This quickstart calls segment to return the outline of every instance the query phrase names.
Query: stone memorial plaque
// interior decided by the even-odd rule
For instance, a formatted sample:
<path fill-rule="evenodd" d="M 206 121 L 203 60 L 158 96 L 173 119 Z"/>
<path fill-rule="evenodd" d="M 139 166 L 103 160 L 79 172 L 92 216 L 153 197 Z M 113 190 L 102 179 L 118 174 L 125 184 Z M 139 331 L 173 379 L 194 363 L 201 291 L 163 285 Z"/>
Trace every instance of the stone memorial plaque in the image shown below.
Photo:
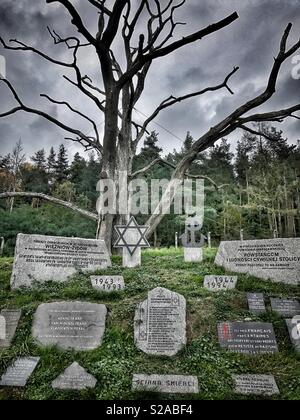
<path fill-rule="evenodd" d="M 0 334 L 0 349 L 3 348 L 9 348 L 14 337 L 21 315 L 21 310 L 2 310 L 1 313 L 2 322 L 4 327 L 5 335 L 5 336 Z"/>
<path fill-rule="evenodd" d="M 287 319 L 286 322 L 289 332 L 291 341 L 297 353 L 300 353 L 300 318 L 299 316 L 292 319 Z"/>
<path fill-rule="evenodd" d="M 205 276 L 204 283 L 204 288 L 208 289 L 209 290 L 218 292 L 219 291 L 223 291 L 235 289 L 237 284 L 238 278 L 237 276 L 217 276 L 212 275 L 208 276 Z"/>
<path fill-rule="evenodd" d="M 32 374 L 39 362 L 40 358 L 38 357 L 29 357 L 27 358 L 20 358 L 15 361 L 13 365 L 9 367 L 2 377 L 0 382 L 0 386 L 22 387 L 26 386 L 28 380 Z"/>
<path fill-rule="evenodd" d="M 278 352 L 278 348 L 274 331 L 273 325 L 269 323 L 251 322 L 226 322 L 218 324 L 218 334 L 221 347 L 237 353 L 251 354 L 272 353 Z"/>
<path fill-rule="evenodd" d="M 199 393 L 198 378 L 193 376 L 175 375 L 133 375 L 133 383 L 132 387 L 133 391 L 142 392 L 155 392 L 159 393 L 180 394 L 195 394 Z"/>
<path fill-rule="evenodd" d="M 42 283 L 49 281 L 53 281 L 60 282 L 67 281 L 69 277 L 80 271 L 87 272 L 105 268 L 111 265 L 111 263 L 107 248 L 104 241 L 91 239 L 71 238 L 57 237 L 37 235 L 27 235 L 19 234 L 17 239 L 11 285 L 13 289 L 18 288 L 23 286 L 30 287 L 34 281 Z"/>
<path fill-rule="evenodd" d="M 281 394 L 280 393 L 274 377 L 270 375 L 234 375 L 233 379 L 235 383 L 235 391 L 237 394 L 248 395 L 262 395 L 269 396 Z"/>
<path fill-rule="evenodd" d="M 91 276 L 91 279 L 92 287 L 98 291 L 107 292 L 121 291 L 125 289 L 124 277 L 120 276 Z"/>
<path fill-rule="evenodd" d="M 155 355 L 174 356 L 186 345 L 186 301 L 184 297 L 176 293 L 163 288 L 157 288 L 149 292 L 148 299 L 143 302 L 138 306 L 135 317 L 135 342 L 138 348 L 148 354 Z"/>
<path fill-rule="evenodd" d="M 298 300 L 294 299 L 283 299 L 271 298 L 271 304 L 272 310 L 278 314 L 283 316 L 286 317 L 293 317 L 299 315 L 300 315 L 300 305 Z"/>
<path fill-rule="evenodd" d="M 275 239 L 247 241 L 239 241 L 221 242 L 215 261 L 216 265 L 224 267 L 226 270 L 241 273 L 247 273 L 262 279 L 289 284 L 296 285 L 300 285 L 300 238 L 293 238 L 289 239 Z"/>
<path fill-rule="evenodd" d="M 52 389 L 69 390 L 83 390 L 89 388 L 95 388 L 97 381 L 93 376 L 86 372 L 86 370 L 80 366 L 76 361 L 70 366 L 56 379 L 52 383 Z"/>
<path fill-rule="evenodd" d="M 53 303 L 46 303 L 39 306 L 35 314 L 33 323 L 32 334 L 39 344 L 46 346 L 53 346 L 55 345 L 64 350 L 73 349 L 79 351 L 90 350 L 95 349 L 101 345 L 105 329 L 105 325 L 107 310 L 105 305 L 82 302 L 55 302 Z"/>
<path fill-rule="evenodd" d="M 264 298 L 264 294 L 262 293 L 247 293 L 247 299 L 248 303 L 249 311 L 255 314 L 259 314 L 264 313 L 266 312 L 266 308 Z"/>

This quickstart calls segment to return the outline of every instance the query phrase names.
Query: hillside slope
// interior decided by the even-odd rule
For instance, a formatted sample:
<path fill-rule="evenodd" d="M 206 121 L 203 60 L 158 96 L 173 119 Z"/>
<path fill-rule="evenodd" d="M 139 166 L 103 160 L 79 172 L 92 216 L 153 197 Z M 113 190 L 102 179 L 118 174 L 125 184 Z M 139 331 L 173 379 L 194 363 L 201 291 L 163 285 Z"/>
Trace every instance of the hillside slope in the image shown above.
<path fill-rule="evenodd" d="M 270 312 L 259 317 L 249 315 L 246 302 L 246 292 L 263 292 L 270 297 L 300 297 L 300 288 L 262 281 L 240 274 L 237 290 L 215 294 L 203 289 L 203 277 L 208 274 L 224 274 L 224 270 L 217 267 L 213 263 L 216 250 L 205 250 L 205 261 L 201 264 L 184 264 L 182 250 L 166 250 L 148 251 L 143 254 L 143 266 L 138 269 L 122 269 L 120 257 L 113 257 L 113 267 L 104 274 L 124 275 L 127 291 L 108 295 L 97 292 L 91 288 L 88 275 L 79 275 L 67 283 L 63 284 L 51 283 L 33 290 L 11 292 L 9 284 L 12 267 L 12 259 L 0 258 L 0 308 L 22 308 L 23 314 L 11 349 L 0 351 L 0 375 L 15 358 L 21 356 L 41 356 L 41 361 L 25 389 L 1 388 L 0 393 L 0 400 L 13 399 L 39 400 L 56 399 L 146 399 L 150 398 L 175 399 L 179 396 L 135 394 L 131 392 L 132 373 L 190 374 L 199 377 L 200 394 L 191 398 L 200 399 L 256 399 L 265 397 L 242 397 L 234 394 L 231 375 L 245 373 L 274 375 L 281 392 L 280 399 L 289 400 L 300 400 L 300 356 L 295 353 L 290 342 L 283 319 Z M 40 303 L 59 300 L 75 300 L 95 302 L 106 304 L 109 311 L 103 345 L 96 350 L 88 352 L 62 352 L 55 348 L 42 349 L 36 346 L 30 334 L 33 314 Z M 174 358 L 151 357 L 141 352 L 135 347 L 133 337 L 133 322 L 136 305 L 147 297 L 147 292 L 160 285 L 185 296 L 187 303 L 188 346 Z M 217 321 L 243 320 L 249 318 L 273 322 L 280 350 L 279 354 L 252 357 L 232 354 L 219 348 L 217 337 Z M 95 390 L 80 392 L 53 391 L 50 383 L 69 366 L 73 361 L 77 361 L 99 380 Z M 181 396 L 187 400 L 192 396 Z"/>

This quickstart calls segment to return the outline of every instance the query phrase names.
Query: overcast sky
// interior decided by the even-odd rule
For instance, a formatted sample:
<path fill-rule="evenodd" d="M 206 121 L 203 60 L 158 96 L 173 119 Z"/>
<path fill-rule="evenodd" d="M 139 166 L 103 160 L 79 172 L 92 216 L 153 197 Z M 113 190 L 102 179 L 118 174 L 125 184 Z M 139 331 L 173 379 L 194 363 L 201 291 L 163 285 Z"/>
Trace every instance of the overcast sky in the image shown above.
<path fill-rule="evenodd" d="M 227 90 L 209 93 L 199 98 L 195 98 L 162 112 L 157 120 L 158 125 L 152 124 L 150 128 L 159 132 L 160 145 L 166 153 L 180 147 L 188 129 L 194 138 L 198 138 L 211 127 L 245 101 L 257 95 L 265 86 L 274 58 L 277 54 L 282 33 L 289 22 L 294 24 L 289 43 L 295 42 L 300 37 L 300 0 L 188 0 L 178 14 L 178 20 L 187 22 L 186 26 L 178 28 L 177 37 L 193 32 L 236 11 L 240 18 L 228 27 L 198 42 L 154 63 L 150 72 L 143 97 L 137 105 L 137 109 L 148 116 L 161 101 L 171 94 L 180 95 L 220 83 L 235 65 L 241 69 L 229 82 L 236 95 L 231 96 Z M 39 97 L 40 93 L 46 93 L 59 100 L 66 100 L 95 119 L 101 133 L 103 116 L 97 112 L 93 104 L 62 78 L 63 72 L 32 53 L 24 52 L 10 52 L 0 47 L 0 54 L 6 58 L 8 79 L 14 84 L 24 102 L 35 107 L 39 106 L 59 119 L 87 133 L 91 130 L 87 121 L 82 122 L 63 107 L 48 104 L 46 100 Z M 60 5 L 47 5 L 45 0 L 0 0 L 1 36 L 7 41 L 14 37 L 62 60 L 65 55 L 65 48 L 55 46 L 47 31 L 47 25 L 63 35 L 71 35 L 75 32 L 68 15 Z M 64 141 L 65 132 L 41 118 L 22 113 L 0 120 L 0 155 L 8 153 L 21 136 L 27 156 L 44 147 L 48 151 L 52 145 L 56 147 Z M 293 79 L 291 75 L 294 66 L 290 59 L 282 68 L 276 95 L 262 110 L 274 110 L 293 105 L 300 102 L 300 80 Z M 87 74 L 101 86 L 98 65 L 92 50 L 88 48 L 81 56 L 83 74 Z M 85 23 L 94 34 L 97 30 L 95 8 L 85 0 L 72 1 L 83 15 Z M 290 141 L 295 143 L 300 137 L 300 120 L 290 119 L 280 126 Z M 14 102 L 7 90 L 0 83 L 0 113 L 10 109 Z M 77 151 L 84 152 L 79 145 L 67 142 L 71 154 Z M 234 147 L 242 132 L 236 132 L 230 138 Z M 119 45 L 115 44 L 116 55 L 120 53 Z M 137 120 L 142 121 L 140 114 L 135 114 Z M 107 0 L 107 6 L 114 1 Z"/>

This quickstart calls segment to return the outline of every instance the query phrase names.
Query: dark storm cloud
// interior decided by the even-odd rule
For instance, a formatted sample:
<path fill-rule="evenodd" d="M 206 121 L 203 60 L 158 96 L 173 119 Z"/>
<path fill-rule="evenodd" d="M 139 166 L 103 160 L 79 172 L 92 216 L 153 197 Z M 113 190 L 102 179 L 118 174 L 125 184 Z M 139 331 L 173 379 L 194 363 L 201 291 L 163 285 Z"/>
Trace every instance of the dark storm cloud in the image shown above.
<path fill-rule="evenodd" d="M 153 123 L 150 128 L 160 132 L 160 141 L 166 152 L 182 145 L 177 137 L 183 139 L 189 129 L 196 139 L 204 133 L 212 124 L 216 123 L 244 102 L 261 92 L 264 88 L 284 29 L 289 22 L 293 22 L 294 26 L 290 42 L 294 42 L 299 38 L 300 16 L 300 0 L 187 0 L 186 4 L 178 14 L 178 19 L 187 22 L 186 26 L 179 27 L 177 34 L 179 38 L 220 19 L 236 10 L 239 14 L 239 20 L 226 28 L 153 64 L 146 84 L 144 97 L 137 105 L 138 109 L 146 114 L 150 114 L 160 102 L 171 94 L 179 95 L 220 83 L 236 64 L 241 70 L 231 79 L 231 86 L 235 92 L 234 97 L 226 91 L 209 93 L 202 97 L 192 99 L 160 114 L 157 120 L 167 131 Z M 32 106 L 39 107 L 60 119 L 86 132 L 91 129 L 86 121 L 79 122 L 78 118 L 70 113 L 63 107 L 56 107 L 39 97 L 40 93 L 47 93 L 56 99 L 68 99 L 77 108 L 94 117 L 101 130 L 103 118 L 91 102 L 84 100 L 75 88 L 69 86 L 62 78 L 63 71 L 30 53 L 15 53 L 0 49 L 0 53 L 7 58 L 7 75 L 17 89 L 24 102 Z M 71 35 L 75 33 L 68 15 L 62 7 L 46 4 L 45 0 L 25 0 L 19 1 L 1 0 L 0 7 L 1 26 L 0 33 L 6 40 L 17 38 L 40 49 L 61 60 L 65 58 L 65 49 L 54 45 L 47 31 L 47 25 L 64 35 Z M 56 147 L 64 140 L 65 132 L 39 117 L 22 113 L 0 121 L 0 154 L 7 153 L 21 135 L 28 156 L 41 147 L 49 149 L 52 144 Z M 260 109 L 266 111 L 294 105 L 300 98 L 300 81 L 291 78 L 292 64 L 289 60 L 282 69 L 276 95 L 269 104 Z M 97 29 L 97 15 L 93 7 L 86 6 L 86 2 L 77 0 L 73 2 L 83 15 L 84 21 L 94 34 Z M 102 85 L 97 71 L 97 61 L 90 49 L 82 53 L 83 74 L 88 74 Z M 281 126 L 285 135 L 295 142 L 299 137 L 299 120 L 290 120 Z M 11 95 L 0 85 L 0 113 L 13 106 Z M 73 143 L 68 143 L 71 153 L 82 149 Z M 241 133 L 236 133 L 232 137 L 233 145 Z M 140 114 L 135 114 L 136 119 L 142 121 Z M 117 53 L 120 46 L 116 43 Z M 169 130 L 173 132 L 175 136 L 170 135 Z"/>

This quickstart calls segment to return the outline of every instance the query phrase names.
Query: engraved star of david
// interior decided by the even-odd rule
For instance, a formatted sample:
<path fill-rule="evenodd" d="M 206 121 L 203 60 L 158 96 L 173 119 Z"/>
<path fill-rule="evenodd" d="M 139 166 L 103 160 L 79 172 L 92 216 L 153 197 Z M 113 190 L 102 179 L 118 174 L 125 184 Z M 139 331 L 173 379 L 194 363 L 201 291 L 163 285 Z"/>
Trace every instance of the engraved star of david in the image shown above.
<path fill-rule="evenodd" d="M 134 217 L 131 218 L 126 226 L 115 226 L 115 231 L 118 233 L 119 237 L 116 242 L 114 246 L 116 248 L 126 248 L 132 257 L 138 248 L 149 248 L 150 245 L 146 237 L 146 234 L 149 229 L 149 226 L 139 226 L 136 221 Z"/>

